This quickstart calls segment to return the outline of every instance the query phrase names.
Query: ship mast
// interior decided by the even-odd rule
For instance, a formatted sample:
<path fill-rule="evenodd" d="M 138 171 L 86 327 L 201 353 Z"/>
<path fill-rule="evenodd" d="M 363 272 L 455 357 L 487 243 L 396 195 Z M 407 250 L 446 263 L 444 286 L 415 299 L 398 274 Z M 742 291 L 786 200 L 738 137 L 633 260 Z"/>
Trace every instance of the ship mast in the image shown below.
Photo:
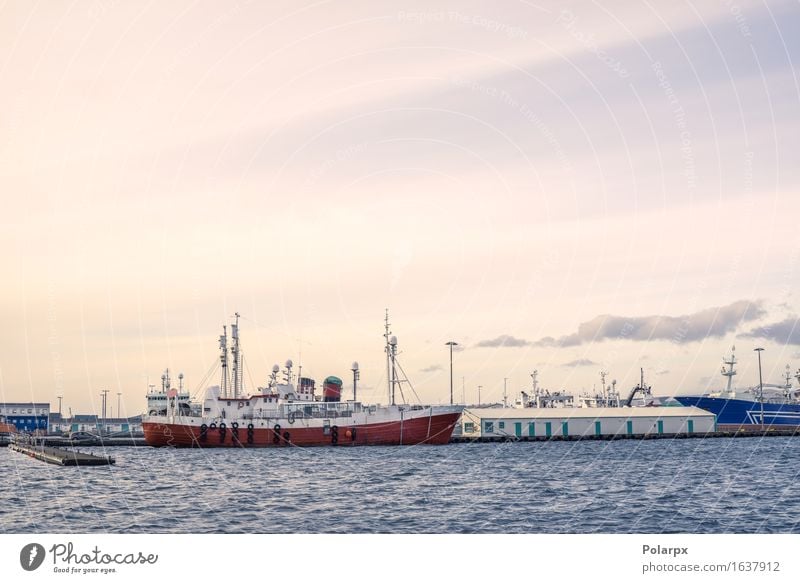
<path fill-rule="evenodd" d="M 735 354 L 735 346 L 732 346 L 731 351 L 731 356 L 727 359 L 723 356 L 723 363 L 728 367 L 727 369 L 724 365 L 721 372 L 723 376 L 727 377 L 727 386 L 726 390 L 729 394 L 731 392 L 732 382 L 733 377 L 737 374 L 734 368 L 736 363 Z"/>
<path fill-rule="evenodd" d="M 221 392 L 224 398 L 228 398 L 228 381 L 227 358 L 227 326 L 223 325 L 223 335 L 219 336 L 220 358 L 222 371 L 221 384 Z"/>
<path fill-rule="evenodd" d="M 395 388 L 400 382 L 398 378 L 396 362 L 397 348 L 397 337 L 392 335 L 389 339 L 389 349 L 391 365 L 390 366 L 390 382 L 391 386 L 390 395 L 390 405 L 396 405 L 395 394 Z"/>
<path fill-rule="evenodd" d="M 785 367 L 785 371 L 784 378 L 785 379 L 784 390 L 785 397 L 788 399 L 790 395 L 792 387 L 792 381 L 791 383 L 792 376 L 790 366 L 788 363 Z"/>
<path fill-rule="evenodd" d="M 233 346 L 231 348 L 231 352 L 233 359 L 232 381 L 233 383 L 233 398 L 239 398 L 240 386 L 241 382 L 240 375 L 240 353 L 239 342 L 238 323 L 240 315 L 237 311 L 234 315 L 237 322 L 231 325 L 232 331 Z"/>
<path fill-rule="evenodd" d="M 391 374 L 392 370 L 393 352 L 390 342 L 391 337 L 389 324 L 388 307 L 385 310 L 385 331 L 384 335 L 385 341 L 386 363 L 387 393 L 388 403 L 394 405 L 394 398 L 393 393 L 394 383 Z"/>
<path fill-rule="evenodd" d="M 603 402 L 603 406 L 608 406 L 608 401 L 606 389 L 606 377 L 608 373 L 602 369 L 599 374 L 600 374 L 602 388 Z"/>

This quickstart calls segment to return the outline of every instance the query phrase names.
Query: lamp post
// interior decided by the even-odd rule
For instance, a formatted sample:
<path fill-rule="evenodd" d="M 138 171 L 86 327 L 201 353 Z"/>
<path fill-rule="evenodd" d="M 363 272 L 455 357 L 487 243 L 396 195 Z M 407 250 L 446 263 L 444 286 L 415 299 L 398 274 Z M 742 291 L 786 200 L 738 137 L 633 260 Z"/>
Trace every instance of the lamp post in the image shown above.
<path fill-rule="evenodd" d="M 62 409 L 62 402 L 63 396 L 59 395 L 60 396 L 57 396 L 59 402 L 59 406 L 58 410 L 59 418 L 61 417 Z"/>
<path fill-rule="evenodd" d="M 450 350 L 450 404 L 453 405 L 453 347 L 459 344 L 453 341 L 448 341 L 445 345 L 449 346 Z"/>
<path fill-rule="evenodd" d="M 351 369 L 353 373 L 353 401 L 355 402 L 357 399 L 357 382 L 360 377 L 359 367 L 358 362 L 353 362 Z"/>
<path fill-rule="evenodd" d="M 478 385 L 478 403 L 479 407 L 481 403 L 481 391 L 482 385 Z"/>
<path fill-rule="evenodd" d="M 765 348 L 760 347 L 753 349 L 758 353 L 759 375 L 759 390 L 760 412 L 760 420 L 762 431 L 764 424 L 764 418 L 763 395 L 763 383 L 762 376 L 761 353 Z"/>
<path fill-rule="evenodd" d="M 101 427 L 101 434 L 105 434 L 106 422 L 106 411 L 107 397 L 110 390 L 105 388 L 101 393 L 102 399 L 102 415 L 103 421 Z"/>

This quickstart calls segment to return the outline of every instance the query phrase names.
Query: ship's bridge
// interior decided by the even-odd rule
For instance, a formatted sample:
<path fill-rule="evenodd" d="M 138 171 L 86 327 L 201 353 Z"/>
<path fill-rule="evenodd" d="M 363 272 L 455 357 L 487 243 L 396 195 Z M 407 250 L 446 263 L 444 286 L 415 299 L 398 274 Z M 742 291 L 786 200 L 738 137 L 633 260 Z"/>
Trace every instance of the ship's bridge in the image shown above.
<path fill-rule="evenodd" d="M 318 418 L 341 417 L 349 417 L 366 409 L 360 402 L 303 402 L 282 404 L 280 408 L 283 416 L 288 416 L 292 413 L 294 418 Z"/>

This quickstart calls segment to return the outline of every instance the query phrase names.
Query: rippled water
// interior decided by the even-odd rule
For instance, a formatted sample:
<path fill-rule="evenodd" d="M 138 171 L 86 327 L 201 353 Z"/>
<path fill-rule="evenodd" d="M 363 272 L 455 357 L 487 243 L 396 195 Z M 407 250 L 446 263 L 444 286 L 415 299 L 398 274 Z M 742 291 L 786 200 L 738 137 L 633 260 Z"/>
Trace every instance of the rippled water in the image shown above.
<path fill-rule="evenodd" d="M 457 444 L 439 447 L 386 447 L 238 450 L 181 450 L 138 448 L 109 448 L 118 465 L 98 468 L 60 468 L 0 447 L 0 516 L 3 532 L 80 533 L 111 532 L 237 533 L 360 532 L 421 533 L 507 533 L 800 532 L 800 498 L 797 487 L 800 453 L 800 438 L 739 439 L 481 444 Z"/>

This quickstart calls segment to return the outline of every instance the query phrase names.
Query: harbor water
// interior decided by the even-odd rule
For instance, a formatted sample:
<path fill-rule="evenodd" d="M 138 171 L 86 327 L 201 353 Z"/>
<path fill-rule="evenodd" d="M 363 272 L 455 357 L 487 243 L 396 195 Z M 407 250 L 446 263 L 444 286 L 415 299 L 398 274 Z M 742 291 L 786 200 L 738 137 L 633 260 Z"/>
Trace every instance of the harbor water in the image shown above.
<path fill-rule="evenodd" d="M 0 447 L 0 470 L 4 477 L 0 497 L 0 516 L 6 533 L 596 533 L 800 533 L 800 499 L 797 495 L 800 439 L 775 437 L 739 439 L 690 439 L 643 441 L 456 444 L 438 447 L 287 448 L 251 450 L 179 450 L 142 447 L 84 448 L 96 454 L 112 453 L 116 466 L 66 468 L 49 465 Z"/>

